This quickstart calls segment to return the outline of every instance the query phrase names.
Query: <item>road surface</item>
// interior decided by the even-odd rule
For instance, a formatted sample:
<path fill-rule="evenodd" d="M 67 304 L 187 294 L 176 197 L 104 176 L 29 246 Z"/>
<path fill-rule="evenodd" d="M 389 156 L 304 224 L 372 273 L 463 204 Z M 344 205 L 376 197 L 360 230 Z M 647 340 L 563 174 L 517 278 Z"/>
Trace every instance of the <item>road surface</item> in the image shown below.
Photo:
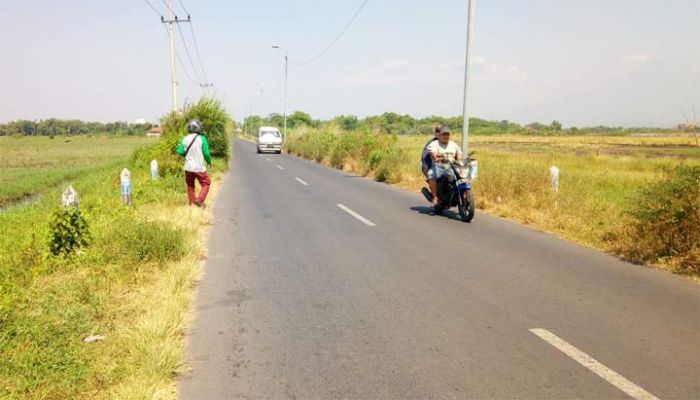
<path fill-rule="evenodd" d="M 512 222 L 478 213 L 472 224 L 429 214 L 424 197 L 285 155 L 257 155 L 252 143 L 236 141 L 231 165 L 214 208 L 214 224 L 209 242 L 209 255 L 196 299 L 196 320 L 187 337 L 188 364 L 193 368 L 180 380 L 181 399 L 452 399 L 475 398 L 700 399 L 700 286 L 680 277 L 627 263 Z"/>

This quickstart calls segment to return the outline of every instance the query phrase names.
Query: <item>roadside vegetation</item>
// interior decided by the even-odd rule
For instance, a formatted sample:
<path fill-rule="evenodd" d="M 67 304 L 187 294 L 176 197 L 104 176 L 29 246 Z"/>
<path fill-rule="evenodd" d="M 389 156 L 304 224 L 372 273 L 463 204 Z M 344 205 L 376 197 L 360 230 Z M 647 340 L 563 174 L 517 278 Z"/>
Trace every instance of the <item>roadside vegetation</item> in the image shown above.
<path fill-rule="evenodd" d="M 151 159 L 167 159 L 176 149 L 169 144 L 182 134 L 181 118 L 169 114 L 162 121 L 170 126 L 163 138 L 155 143 L 135 141 L 130 149 L 105 146 L 96 158 L 112 160 L 101 164 L 96 161 L 58 186 L 40 191 L 42 195 L 36 202 L 15 206 L 0 212 L 0 390 L 0 399 L 111 399 L 176 398 L 173 377 L 183 368 L 184 356 L 183 335 L 190 308 L 192 291 L 204 252 L 204 237 L 211 218 L 209 211 L 187 205 L 181 169 L 174 166 L 162 169 L 159 180 L 151 180 L 149 166 Z M 227 163 L 229 118 L 217 101 L 205 100 L 186 109 L 185 115 L 203 118 L 205 128 L 223 139 L 212 143 L 212 153 L 220 156 L 215 160 L 213 196 Z M 60 194 L 69 183 L 79 192 L 81 224 L 76 223 L 73 214 L 64 212 L 59 204 Z M 121 205 L 118 174 L 124 166 L 132 171 L 134 206 L 128 207 Z M 61 141 L 26 137 L 20 140 L 31 146 L 34 141 L 68 161 L 88 154 L 64 154 Z M 36 162 L 36 175 L 60 168 L 61 163 L 39 167 L 43 152 L 36 152 L 33 157 L 26 155 L 26 163 Z M 105 339 L 86 344 L 84 338 L 103 335 Z M 72 238 L 85 240 L 72 247 L 64 244 Z M 67 250 L 51 254 L 59 247 Z M 81 234 L 71 226 L 80 226 Z"/>
<path fill-rule="evenodd" d="M 585 245 L 616 253 L 629 260 L 647 263 L 679 273 L 700 276 L 698 245 L 700 241 L 700 148 L 695 146 L 693 137 L 666 135 L 655 137 L 609 136 L 533 136 L 509 135 L 473 135 L 469 140 L 479 162 L 479 176 L 474 185 L 478 207 L 492 214 L 517 220 Z M 429 135 L 398 135 L 363 129 L 346 130 L 335 124 L 327 124 L 319 128 L 301 126 L 291 131 L 286 143 L 288 152 L 311 160 L 416 191 L 425 185 L 420 169 L 420 155 Z M 548 170 L 553 164 L 561 169 L 560 189 L 556 194 L 551 188 Z"/>

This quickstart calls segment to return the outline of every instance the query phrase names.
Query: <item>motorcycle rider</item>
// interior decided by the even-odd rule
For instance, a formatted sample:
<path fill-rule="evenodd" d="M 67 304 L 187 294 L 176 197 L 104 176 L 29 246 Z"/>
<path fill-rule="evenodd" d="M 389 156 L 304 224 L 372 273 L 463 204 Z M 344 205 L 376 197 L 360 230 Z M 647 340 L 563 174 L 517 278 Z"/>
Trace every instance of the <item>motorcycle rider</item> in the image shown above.
<path fill-rule="evenodd" d="M 442 125 L 438 124 L 435 128 L 435 132 L 434 137 L 429 140 L 425 145 L 422 154 L 421 158 L 422 164 L 422 171 L 426 179 L 428 178 L 428 172 L 432 166 L 432 159 L 429 151 L 428 150 L 428 146 L 432 143 L 438 140 L 438 138 Z"/>
<path fill-rule="evenodd" d="M 463 154 L 460 148 L 455 142 L 450 140 L 451 130 L 446 126 L 441 126 L 437 141 L 430 142 L 427 148 L 430 154 L 432 162 L 432 168 L 429 169 L 427 175 L 432 197 L 432 202 L 435 206 L 439 203 L 438 194 L 438 180 L 447 173 L 449 174 L 453 173 L 451 167 L 454 162 L 462 159 Z"/>

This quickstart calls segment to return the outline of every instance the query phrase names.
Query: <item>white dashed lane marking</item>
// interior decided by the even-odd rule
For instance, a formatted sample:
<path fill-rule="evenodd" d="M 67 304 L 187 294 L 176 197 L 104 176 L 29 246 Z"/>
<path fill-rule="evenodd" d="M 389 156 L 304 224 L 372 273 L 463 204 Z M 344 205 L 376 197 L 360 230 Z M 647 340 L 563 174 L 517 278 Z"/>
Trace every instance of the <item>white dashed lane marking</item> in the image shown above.
<path fill-rule="evenodd" d="M 607 381 L 633 398 L 639 400 L 659 400 L 658 398 L 614 371 L 610 369 L 585 353 L 554 334 L 545 329 L 530 329 L 530 331 L 574 360 L 594 373 Z"/>
<path fill-rule="evenodd" d="M 338 207 L 366 225 L 370 227 L 372 227 L 376 226 L 375 224 L 366 218 L 351 209 L 347 207 L 342 204 L 337 204 Z"/>

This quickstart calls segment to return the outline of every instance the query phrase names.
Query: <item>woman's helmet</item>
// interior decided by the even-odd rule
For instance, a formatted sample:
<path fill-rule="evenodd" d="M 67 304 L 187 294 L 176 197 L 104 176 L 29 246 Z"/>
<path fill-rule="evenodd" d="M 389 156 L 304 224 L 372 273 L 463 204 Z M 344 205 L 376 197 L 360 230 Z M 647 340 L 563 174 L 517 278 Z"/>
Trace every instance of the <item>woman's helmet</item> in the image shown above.
<path fill-rule="evenodd" d="M 202 127 L 201 122 L 197 119 L 192 119 L 188 122 L 187 127 L 187 129 L 189 133 L 201 133 L 202 131 Z"/>

